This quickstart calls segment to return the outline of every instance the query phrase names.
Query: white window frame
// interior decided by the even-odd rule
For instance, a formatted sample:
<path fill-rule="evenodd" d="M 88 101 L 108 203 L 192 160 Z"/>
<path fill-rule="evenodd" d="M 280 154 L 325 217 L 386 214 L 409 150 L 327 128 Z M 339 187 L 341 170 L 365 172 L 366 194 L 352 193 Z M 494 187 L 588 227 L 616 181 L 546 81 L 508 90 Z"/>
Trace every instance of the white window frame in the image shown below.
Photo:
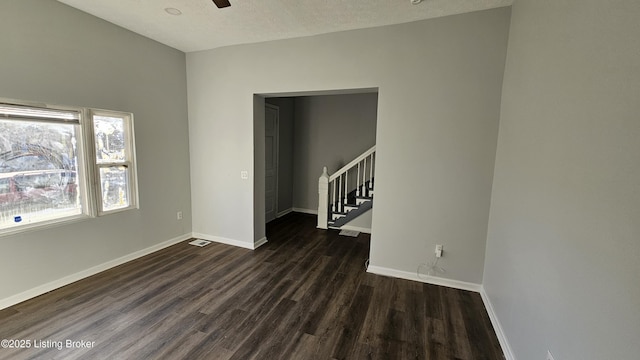
<path fill-rule="evenodd" d="M 90 134 L 91 142 L 91 148 L 89 152 L 91 156 L 92 170 L 92 189 L 95 207 L 98 216 L 134 209 L 139 209 L 139 202 L 137 180 L 137 172 L 135 146 L 134 121 L 132 113 L 99 109 L 86 109 L 87 117 L 89 126 L 85 128 Z M 126 159 L 121 162 L 98 163 L 96 152 L 94 126 L 94 116 L 122 118 L 125 123 L 125 144 Z M 107 168 L 112 166 L 125 166 L 128 170 L 128 180 L 129 188 L 128 197 L 129 205 L 111 210 L 103 210 L 102 186 L 101 187 L 100 168 Z"/>
<path fill-rule="evenodd" d="M 79 116 L 79 123 L 74 125 L 75 129 L 78 163 L 76 181 L 81 201 L 82 213 L 74 215 L 63 216 L 48 220 L 44 220 L 33 223 L 27 223 L 2 229 L 0 229 L 0 237 L 35 230 L 40 230 L 87 219 L 139 208 L 138 185 L 136 159 L 133 114 L 128 112 L 106 110 L 90 108 L 48 104 L 14 99 L 0 98 L 0 104 L 23 106 L 39 109 L 67 111 L 76 112 Z M 100 177 L 100 168 L 106 164 L 98 164 L 95 152 L 96 148 L 93 127 L 93 116 L 101 116 L 116 117 L 125 119 L 126 133 L 126 148 L 127 158 L 125 164 L 128 170 L 129 206 L 111 210 L 103 211 Z"/>

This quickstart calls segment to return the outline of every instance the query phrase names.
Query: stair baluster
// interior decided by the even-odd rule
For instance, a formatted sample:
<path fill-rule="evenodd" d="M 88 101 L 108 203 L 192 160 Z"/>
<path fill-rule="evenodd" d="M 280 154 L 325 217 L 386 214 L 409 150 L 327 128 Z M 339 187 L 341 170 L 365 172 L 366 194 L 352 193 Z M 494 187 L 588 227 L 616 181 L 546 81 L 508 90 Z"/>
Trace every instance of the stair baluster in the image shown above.
<path fill-rule="evenodd" d="M 368 196 L 369 196 L 370 188 L 372 188 L 373 184 L 373 173 L 374 157 L 375 153 L 372 153 L 371 156 L 370 165 L 371 163 L 370 170 L 369 181 L 370 181 L 366 194 Z"/>
<path fill-rule="evenodd" d="M 367 161 L 366 156 L 363 160 L 364 166 L 363 177 L 362 182 L 363 180 L 363 187 L 366 186 L 366 179 L 367 165 Z M 367 194 L 366 189 L 363 189 L 366 191 L 363 191 L 363 196 L 366 196 Z"/>
<path fill-rule="evenodd" d="M 345 189 L 344 195 L 343 206 L 343 212 L 345 212 L 347 211 L 344 211 L 344 207 L 347 203 L 348 185 L 348 171 L 349 170 L 345 171 L 345 185 L 344 189 Z"/>
<path fill-rule="evenodd" d="M 333 200 L 332 198 L 333 210 L 335 212 L 337 212 L 336 194 L 336 188 L 335 179 L 332 183 L 333 193 Z"/>
<path fill-rule="evenodd" d="M 338 179 L 339 179 L 339 188 L 338 195 L 339 193 L 338 206 L 338 211 L 341 212 L 342 212 L 342 208 L 343 204 L 341 203 L 342 185 L 342 175 L 340 175 Z"/>
<path fill-rule="evenodd" d="M 360 183 L 360 172 L 361 164 L 362 163 L 358 162 L 357 174 L 356 181 L 357 181 L 356 188 L 356 194 L 357 196 L 361 196 Z"/>

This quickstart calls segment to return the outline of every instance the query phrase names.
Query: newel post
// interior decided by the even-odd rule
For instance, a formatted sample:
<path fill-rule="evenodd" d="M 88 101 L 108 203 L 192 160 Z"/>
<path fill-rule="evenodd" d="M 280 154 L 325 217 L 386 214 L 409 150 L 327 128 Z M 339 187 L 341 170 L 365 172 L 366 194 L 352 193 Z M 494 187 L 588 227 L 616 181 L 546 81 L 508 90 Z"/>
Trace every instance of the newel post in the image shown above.
<path fill-rule="evenodd" d="M 324 167 L 323 172 L 318 181 L 318 190 L 319 196 L 318 207 L 317 228 L 323 229 L 327 229 L 328 214 L 329 198 L 329 175 L 326 167 Z"/>

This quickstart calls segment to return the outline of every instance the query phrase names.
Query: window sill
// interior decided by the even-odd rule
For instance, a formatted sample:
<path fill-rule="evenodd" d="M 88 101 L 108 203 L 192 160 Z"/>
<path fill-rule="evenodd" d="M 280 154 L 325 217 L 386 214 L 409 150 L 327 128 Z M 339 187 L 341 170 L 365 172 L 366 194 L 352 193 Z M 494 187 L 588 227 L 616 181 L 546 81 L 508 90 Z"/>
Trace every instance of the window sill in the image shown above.
<path fill-rule="evenodd" d="M 23 224 L 3 229 L 0 229 L 0 237 L 2 237 L 36 231 L 44 230 L 52 228 L 77 222 L 88 219 L 94 218 L 85 214 L 79 214 L 77 215 L 72 215 L 67 217 L 41 221 L 35 223 L 27 224 Z"/>

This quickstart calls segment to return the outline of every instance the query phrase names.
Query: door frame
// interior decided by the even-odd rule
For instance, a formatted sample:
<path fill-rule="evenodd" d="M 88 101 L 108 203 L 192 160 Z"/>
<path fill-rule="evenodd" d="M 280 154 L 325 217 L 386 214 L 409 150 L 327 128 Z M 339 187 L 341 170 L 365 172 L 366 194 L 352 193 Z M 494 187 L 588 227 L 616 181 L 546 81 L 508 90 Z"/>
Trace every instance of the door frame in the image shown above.
<path fill-rule="evenodd" d="M 265 126 L 266 124 L 266 109 L 269 108 L 276 111 L 275 128 L 276 137 L 275 146 L 275 185 L 274 208 L 274 217 L 271 221 L 278 218 L 278 214 L 279 178 L 280 167 L 279 154 L 279 142 L 280 138 L 279 129 L 279 106 L 270 104 L 265 101 Z M 265 187 L 266 185 L 266 167 L 265 169 Z M 266 135 L 266 125 L 265 127 L 265 137 Z M 266 188 L 265 190 L 265 200 L 266 198 Z M 266 154 L 266 146 L 265 148 L 265 156 Z M 265 224 L 267 222 L 265 216 Z"/>

